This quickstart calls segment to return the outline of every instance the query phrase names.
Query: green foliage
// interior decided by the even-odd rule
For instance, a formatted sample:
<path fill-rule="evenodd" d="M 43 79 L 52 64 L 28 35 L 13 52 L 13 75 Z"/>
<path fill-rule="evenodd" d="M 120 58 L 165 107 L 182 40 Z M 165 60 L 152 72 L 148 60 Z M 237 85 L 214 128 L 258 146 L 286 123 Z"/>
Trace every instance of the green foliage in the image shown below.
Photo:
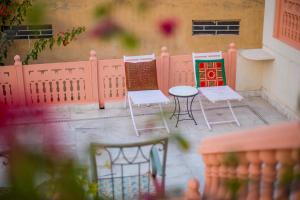
<path fill-rule="evenodd" d="M 110 15 L 110 12 L 111 14 L 113 7 L 114 9 L 113 4 L 112 2 L 106 2 L 108 3 L 104 3 L 100 5 L 99 5 L 95 8 L 94 13 L 95 18 L 100 19 L 103 17 L 105 17 L 109 15 Z"/>
<path fill-rule="evenodd" d="M 293 184 L 293 182 L 299 184 L 300 182 L 300 169 L 298 168 L 294 168 L 294 166 L 292 163 L 291 165 L 285 166 L 284 170 L 280 177 L 279 182 L 282 186 L 287 186 Z M 295 158 L 296 158 L 297 161 L 300 162 L 300 149 L 297 149 Z"/>
<path fill-rule="evenodd" d="M 156 4 L 152 1 L 144 0 L 133 0 L 135 1 L 129 0 L 111 0 L 104 3 L 97 5 L 94 11 L 94 16 L 97 21 L 96 25 L 92 31 L 92 35 L 104 41 L 108 41 L 115 40 L 120 43 L 122 47 L 126 49 L 131 50 L 137 49 L 140 45 L 140 39 L 137 35 L 133 34 L 131 30 L 127 27 L 115 22 L 114 16 L 114 12 L 117 12 L 118 8 L 124 6 L 125 8 L 129 7 L 134 9 L 134 11 L 139 11 L 140 14 L 144 14 L 147 9 L 149 9 L 152 4 Z"/>
<path fill-rule="evenodd" d="M 224 163 L 226 166 L 230 166 L 234 167 L 238 165 L 239 164 L 239 160 L 237 154 L 232 152 L 233 153 L 227 153 L 224 158 Z"/>
<path fill-rule="evenodd" d="M 286 167 L 280 178 L 279 183 L 282 185 L 287 185 L 291 184 L 294 179 L 294 175 L 293 166 L 290 166 Z"/>
<path fill-rule="evenodd" d="M 230 192 L 231 199 L 233 200 L 237 199 L 237 196 L 238 192 L 240 189 L 243 183 L 242 180 L 241 180 L 237 178 L 233 178 L 235 179 L 230 179 L 226 180 L 225 185 L 226 189 Z"/>
<path fill-rule="evenodd" d="M 33 46 L 33 48 L 27 55 L 23 61 L 23 64 L 28 64 L 29 60 L 35 60 L 38 58 L 38 54 L 40 53 L 47 48 L 49 48 L 51 51 L 54 45 L 61 46 L 66 46 L 72 41 L 80 34 L 85 31 L 85 27 L 77 27 L 79 28 L 74 28 L 70 31 L 58 33 L 56 37 L 51 38 L 47 39 L 40 39 L 35 42 Z"/>
<path fill-rule="evenodd" d="M 33 24 L 37 24 L 42 23 L 44 18 L 45 12 L 45 5 L 40 1 L 34 3 L 33 5 L 33 0 L 24 0 L 20 1 L 8 0 L 3 0 L 0 2 L 1 10 L 0 17 L 1 25 L 10 26 L 19 25 L 23 23 L 26 19 L 29 23 Z M 69 31 L 62 33 L 58 34 L 56 37 L 47 39 L 40 39 L 35 42 L 32 50 L 28 53 L 23 61 L 24 64 L 28 64 L 29 60 L 36 60 L 41 52 L 47 48 L 52 49 L 54 45 L 61 46 L 65 46 L 75 39 L 77 36 L 85 31 L 85 27 L 77 27 Z M 0 31 L 0 65 L 4 65 L 4 60 L 7 56 L 9 49 L 13 43 L 13 39 L 8 38 L 6 34 L 2 31 Z"/>
<path fill-rule="evenodd" d="M 68 200 L 81 200 L 88 199 L 92 196 L 96 196 L 97 189 L 96 184 L 88 181 L 87 168 L 82 167 L 76 163 L 73 159 L 66 156 L 63 156 L 50 153 L 48 154 L 44 152 L 30 149 L 19 144 L 15 144 L 9 153 L 9 176 L 10 186 L 6 192 L 0 193 L 0 199 L 11 200 L 15 200 L 19 199 L 26 200 L 43 200 L 47 199 Z"/>
<path fill-rule="evenodd" d="M 28 12 L 26 16 L 27 21 L 31 23 L 32 24 L 39 24 L 43 23 L 44 19 L 45 19 L 46 7 L 42 2 L 38 2 L 34 4 L 28 9 Z"/>
<path fill-rule="evenodd" d="M 149 9 L 151 2 L 152 4 L 155 2 L 151 1 L 145 0 L 140 0 L 139 2 L 138 0 L 137 7 L 137 8 L 139 12 L 143 12 L 147 10 L 148 9 Z"/>
<path fill-rule="evenodd" d="M 26 15 L 29 7 L 32 6 L 32 0 L 24 0 L 20 2 L 19 1 L 9 0 L 2 0 L 0 4 L 1 6 L 1 11 L 0 16 L 1 26 L 4 25 L 8 26 L 19 25 L 23 22 Z M 11 46 L 13 42 L 13 40 L 8 38 L 6 34 L 1 30 L 0 33 L 0 65 L 4 65 L 4 60 L 7 56 L 8 51 Z"/>
<path fill-rule="evenodd" d="M 122 45 L 128 49 L 135 49 L 139 46 L 140 42 L 138 38 L 133 34 L 128 33 L 124 32 L 126 33 L 121 34 L 121 41 Z"/>
<path fill-rule="evenodd" d="M 0 15 L 0 20 L 2 23 L 2 25 L 9 25 L 7 26 L 16 25 L 20 25 L 24 20 L 28 10 L 28 8 L 32 6 L 32 0 L 14 1 L 16 0 L 2 0 L 1 4 L 6 6 L 7 12 L 9 14 L 5 15 Z"/>
<path fill-rule="evenodd" d="M 171 141 L 175 142 L 179 147 L 182 151 L 188 151 L 190 149 L 190 145 L 189 143 L 181 134 L 177 133 L 172 133 L 170 137 Z"/>
<path fill-rule="evenodd" d="M 7 37 L 7 36 L 4 32 L 0 32 L 0 65 L 4 65 L 4 61 L 3 59 L 7 57 L 8 49 L 11 45 L 12 44 L 12 40 L 9 40 Z"/>

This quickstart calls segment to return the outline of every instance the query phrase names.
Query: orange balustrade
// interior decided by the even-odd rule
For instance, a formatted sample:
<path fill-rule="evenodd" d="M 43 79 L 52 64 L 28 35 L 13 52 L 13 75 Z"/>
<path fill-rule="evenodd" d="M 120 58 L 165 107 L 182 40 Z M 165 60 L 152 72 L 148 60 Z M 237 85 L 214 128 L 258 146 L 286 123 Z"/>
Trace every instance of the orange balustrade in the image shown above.
<path fill-rule="evenodd" d="M 300 122 L 290 122 L 288 123 L 263 127 L 235 133 L 231 133 L 204 139 L 199 149 L 199 153 L 202 154 L 205 164 L 205 183 L 204 198 L 209 199 L 300 199 L 299 179 L 300 169 Z"/>
<path fill-rule="evenodd" d="M 18 89 L 17 74 L 17 70 L 15 66 L 7 66 L 5 67 L 1 67 L 0 70 L 0 102 L 2 102 L 9 105 L 15 105 L 17 102 L 18 104 L 18 93 L 19 87 Z"/>
<path fill-rule="evenodd" d="M 53 63 L 25 65 L 23 66 L 18 55 L 14 57 L 15 62 L 13 66 L 0 67 L 0 102 L 13 105 L 43 105 L 56 104 L 85 103 L 98 102 L 100 107 L 103 107 L 105 102 L 120 100 L 124 98 L 126 92 L 124 64 L 122 59 L 100 60 L 96 57 L 96 52 L 92 50 L 88 61 Z M 161 55 L 157 57 L 157 68 L 159 88 L 166 94 L 168 94 L 168 89 L 173 86 L 180 85 L 194 85 L 194 75 L 191 55 L 170 55 L 166 47 L 162 47 L 161 51 Z M 223 53 L 225 61 L 226 72 L 228 83 L 232 88 L 235 88 L 236 58 L 236 50 L 234 44 L 230 44 L 228 51 Z"/>
<path fill-rule="evenodd" d="M 27 104 L 48 104 L 71 103 L 92 102 L 92 93 L 91 72 L 90 63 L 86 61 L 81 62 L 50 63 L 48 64 L 38 64 L 25 66 L 23 67 L 25 87 L 26 100 Z"/>
<path fill-rule="evenodd" d="M 126 89 L 125 84 L 125 71 L 124 64 L 122 59 L 114 59 L 112 60 L 99 60 L 98 63 L 98 67 L 99 87 L 99 91 L 101 95 L 101 102 L 107 102 L 117 100 L 121 100 L 124 98 Z"/>

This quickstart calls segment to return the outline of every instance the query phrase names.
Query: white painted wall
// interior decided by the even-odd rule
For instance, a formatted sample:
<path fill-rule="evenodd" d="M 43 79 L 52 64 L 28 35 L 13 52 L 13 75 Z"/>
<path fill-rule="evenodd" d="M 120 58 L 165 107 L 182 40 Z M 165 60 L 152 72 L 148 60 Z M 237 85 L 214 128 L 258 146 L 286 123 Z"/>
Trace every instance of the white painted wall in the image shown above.
<path fill-rule="evenodd" d="M 238 91 L 255 90 L 262 90 L 263 95 L 279 109 L 293 119 L 300 117 L 300 113 L 298 110 L 298 98 L 300 98 L 300 51 L 280 41 L 273 37 L 275 13 L 275 0 L 265 0 L 264 26 L 263 29 L 263 49 L 275 57 L 275 61 L 251 61 L 246 59 L 240 55 L 238 56 L 237 65 L 237 73 L 236 88 Z"/>
<path fill-rule="evenodd" d="M 264 93 L 272 99 L 280 104 L 282 104 L 292 111 L 300 116 L 297 106 L 298 98 L 300 98 L 300 51 L 280 41 L 273 37 L 274 24 L 275 14 L 275 0 L 265 0 L 265 6 L 263 40 L 263 48 L 271 53 L 275 57 L 275 61 L 265 66 L 263 74 L 262 87 Z"/>
<path fill-rule="evenodd" d="M 236 74 L 237 72 L 236 79 L 236 90 L 239 91 L 254 91 L 261 90 L 262 88 L 262 82 L 263 70 L 265 63 L 264 61 L 257 61 L 249 60 L 241 56 L 240 53 L 241 50 L 239 50 L 237 58 L 237 69 Z"/>

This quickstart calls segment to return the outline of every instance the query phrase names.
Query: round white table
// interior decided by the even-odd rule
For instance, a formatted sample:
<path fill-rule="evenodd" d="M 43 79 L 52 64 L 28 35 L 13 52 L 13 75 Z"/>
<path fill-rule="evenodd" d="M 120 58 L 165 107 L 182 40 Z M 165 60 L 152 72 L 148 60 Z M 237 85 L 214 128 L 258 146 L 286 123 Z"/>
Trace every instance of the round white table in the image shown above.
<path fill-rule="evenodd" d="M 173 117 L 177 118 L 176 127 L 178 126 L 178 122 L 180 121 L 189 120 L 193 120 L 196 126 L 197 124 L 192 113 L 192 104 L 196 95 L 198 94 L 198 90 L 196 88 L 189 86 L 176 86 L 169 89 L 169 94 L 173 96 L 174 98 L 175 103 L 175 107 L 173 113 L 170 118 L 171 120 Z M 182 111 L 180 104 L 179 98 L 186 98 L 186 111 Z M 180 118 L 181 115 L 188 115 L 189 118 L 185 118 L 181 119 Z M 190 102 L 189 99 L 189 98 L 192 98 Z"/>

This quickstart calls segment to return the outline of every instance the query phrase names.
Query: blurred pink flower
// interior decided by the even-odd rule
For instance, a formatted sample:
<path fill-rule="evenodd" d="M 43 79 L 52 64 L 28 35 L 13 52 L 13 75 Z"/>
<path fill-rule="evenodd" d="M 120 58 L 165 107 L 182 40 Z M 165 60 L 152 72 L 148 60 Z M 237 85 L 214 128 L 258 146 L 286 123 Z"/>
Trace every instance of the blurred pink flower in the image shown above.
<path fill-rule="evenodd" d="M 157 178 L 153 178 L 152 180 L 154 185 L 154 189 L 155 189 L 154 193 L 144 193 L 142 197 L 143 200 L 152 200 L 163 199 L 164 195 L 163 190 L 164 192 L 164 189 L 162 185 L 158 180 Z"/>
<path fill-rule="evenodd" d="M 105 18 L 97 23 L 96 26 L 91 29 L 90 34 L 93 37 L 105 39 L 107 39 L 115 35 L 116 34 L 121 32 L 121 29 L 119 25 L 111 19 L 109 18 Z"/>
<path fill-rule="evenodd" d="M 43 137 L 47 136 L 47 141 L 45 141 L 40 144 L 35 145 L 41 145 L 41 148 L 47 152 L 48 154 L 57 155 L 61 154 L 61 150 L 59 149 L 57 144 L 58 140 L 58 136 L 57 135 L 58 131 L 56 127 L 47 125 L 48 112 L 47 108 L 42 109 L 32 106 L 15 106 L 0 103 L 0 141 L 1 139 L 0 148 L 1 151 L 1 145 L 3 145 L 9 149 L 14 148 L 15 145 L 18 144 L 24 145 L 24 147 L 28 145 L 27 143 L 32 139 L 40 136 Z M 25 124 L 25 127 L 32 123 L 36 123 L 37 122 L 48 128 L 46 128 L 46 132 L 38 129 L 32 129 L 24 128 L 21 132 L 19 126 L 20 125 Z"/>
<path fill-rule="evenodd" d="M 161 20 L 159 23 L 159 29 L 162 35 L 167 36 L 165 37 L 169 37 L 173 35 L 174 35 L 176 29 L 178 24 L 176 19 L 172 18 L 166 18 L 168 19 Z"/>

